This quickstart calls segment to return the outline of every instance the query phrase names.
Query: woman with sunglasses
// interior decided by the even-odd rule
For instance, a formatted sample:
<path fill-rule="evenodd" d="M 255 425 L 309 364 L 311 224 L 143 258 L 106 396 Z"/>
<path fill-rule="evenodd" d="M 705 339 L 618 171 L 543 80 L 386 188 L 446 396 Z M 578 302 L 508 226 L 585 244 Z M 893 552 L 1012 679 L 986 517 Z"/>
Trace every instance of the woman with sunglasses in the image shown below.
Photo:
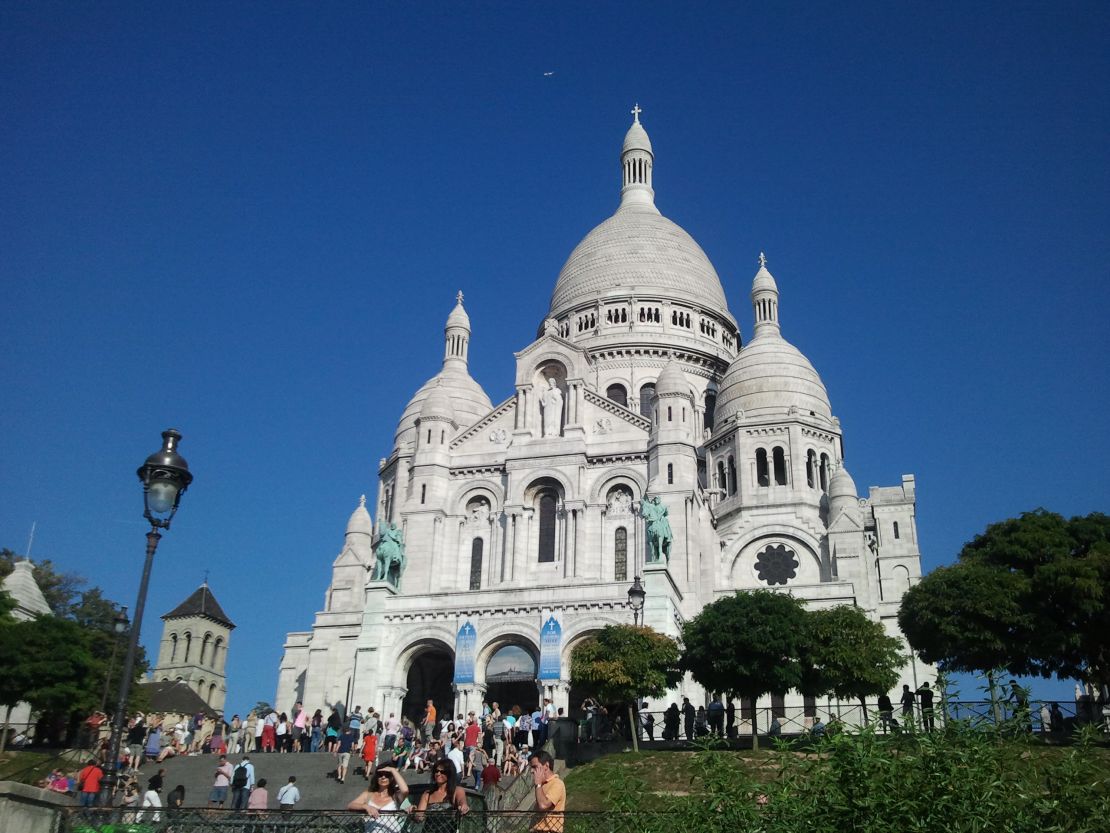
<path fill-rule="evenodd" d="M 470 811 L 464 790 L 458 783 L 458 776 L 454 764 L 448 760 L 438 760 L 432 768 L 432 783 L 429 789 L 421 795 L 415 816 L 416 820 L 425 824 L 423 833 L 455 833 L 457 827 L 455 823 L 455 813 L 464 815 Z"/>
<path fill-rule="evenodd" d="M 369 818 L 364 829 L 364 833 L 400 833 L 405 823 L 405 817 L 402 806 L 409 792 L 408 786 L 399 772 L 393 766 L 378 766 L 370 784 L 362 793 L 347 805 L 348 811 L 365 812 Z"/>

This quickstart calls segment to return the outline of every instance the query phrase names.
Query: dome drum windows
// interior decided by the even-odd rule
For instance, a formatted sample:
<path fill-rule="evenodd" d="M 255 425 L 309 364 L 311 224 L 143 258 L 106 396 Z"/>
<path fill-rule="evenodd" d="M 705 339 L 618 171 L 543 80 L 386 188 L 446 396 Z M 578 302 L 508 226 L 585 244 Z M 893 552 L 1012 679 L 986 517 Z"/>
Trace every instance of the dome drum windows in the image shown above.
<path fill-rule="evenodd" d="M 606 324 L 624 324 L 628 323 L 628 308 L 623 307 L 612 307 L 606 310 Z"/>
<path fill-rule="evenodd" d="M 787 485 L 787 470 L 785 457 L 785 453 L 782 447 L 776 446 L 773 450 L 772 455 L 773 469 L 775 484 L 781 486 Z"/>
<path fill-rule="evenodd" d="M 756 450 L 756 484 L 760 487 L 781 486 L 788 486 L 788 475 L 785 451 L 781 446 L 774 446 L 769 454 L 767 449 L 761 447 Z"/>
<path fill-rule="evenodd" d="M 658 324 L 662 322 L 661 313 L 659 307 L 642 307 L 639 308 L 639 321 L 642 323 L 653 323 Z"/>
<path fill-rule="evenodd" d="M 671 317 L 671 322 L 672 326 L 682 327 L 686 329 L 692 329 L 692 319 L 689 313 L 678 310 L 672 310 Z"/>
<path fill-rule="evenodd" d="M 596 314 L 592 312 L 578 316 L 576 321 L 577 329 L 579 333 L 592 330 L 596 328 Z M 569 334 L 569 327 L 568 329 L 568 336 Z"/>
<path fill-rule="evenodd" d="M 640 415 L 651 420 L 653 414 L 652 401 L 655 397 L 656 387 L 654 383 L 648 383 L 641 386 L 639 394 L 639 411 Z"/>

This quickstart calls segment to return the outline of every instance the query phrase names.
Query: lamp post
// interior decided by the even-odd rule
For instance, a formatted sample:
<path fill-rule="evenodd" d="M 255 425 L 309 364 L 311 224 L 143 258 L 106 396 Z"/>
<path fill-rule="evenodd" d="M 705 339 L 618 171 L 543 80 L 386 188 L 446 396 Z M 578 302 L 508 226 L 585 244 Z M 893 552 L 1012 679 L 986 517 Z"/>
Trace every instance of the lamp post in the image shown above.
<path fill-rule="evenodd" d="M 130 623 L 126 614 L 127 609 L 124 605 L 117 613 L 113 620 L 113 644 L 106 675 L 104 688 L 99 711 L 104 712 L 106 708 L 110 681 L 114 668 L 119 642 L 119 638 L 128 628 Z"/>
<path fill-rule="evenodd" d="M 146 535 L 146 555 L 135 608 L 135 617 L 124 662 L 117 706 L 114 714 L 108 752 L 107 771 L 102 781 L 100 799 L 102 806 L 109 806 L 117 779 L 117 772 L 122 733 L 154 554 L 161 536 L 159 529 L 168 530 L 184 493 L 193 479 L 186 461 L 176 450 L 182 436 L 175 428 L 162 432 L 163 447 L 150 456 L 136 472 L 143 486 L 144 516 L 152 528 Z"/>
<path fill-rule="evenodd" d="M 629 605 L 633 612 L 634 616 L 634 625 L 639 625 L 639 617 L 644 605 L 646 593 L 641 583 L 639 576 L 634 576 L 634 582 L 627 592 Z"/>

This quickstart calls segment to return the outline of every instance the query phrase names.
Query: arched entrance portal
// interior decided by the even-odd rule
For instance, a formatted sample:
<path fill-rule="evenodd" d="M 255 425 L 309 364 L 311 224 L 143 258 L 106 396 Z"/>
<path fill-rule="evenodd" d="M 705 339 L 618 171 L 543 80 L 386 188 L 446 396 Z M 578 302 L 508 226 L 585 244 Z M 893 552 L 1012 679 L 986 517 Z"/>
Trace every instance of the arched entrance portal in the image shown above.
<path fill-rule="evenodd" d="M 517 706 L 523 711 L 532 712 L 538 707 L 539 697 L 536 681 L 537 672 L 536 659 L 529 651 L 519 645 L 507 645 L 496 652 L 489 661 L 486 672 L 486 700 L 490 703 L 498 703 L 502 713 L 507 713 Z"/>
<path fill-rule="evenodd" d="M 402 704 L 402 713 L 418 726 L 421 724 L 427 699 L 432 699 L 440 717 L 453 712 L 454 698 L 452 687 L 454 668 L 454 658 L 450 651 L 439 647 L 430 647 L 421 651 L 414 657 L 408 670 L 406 683 L 407 691 Z"/>

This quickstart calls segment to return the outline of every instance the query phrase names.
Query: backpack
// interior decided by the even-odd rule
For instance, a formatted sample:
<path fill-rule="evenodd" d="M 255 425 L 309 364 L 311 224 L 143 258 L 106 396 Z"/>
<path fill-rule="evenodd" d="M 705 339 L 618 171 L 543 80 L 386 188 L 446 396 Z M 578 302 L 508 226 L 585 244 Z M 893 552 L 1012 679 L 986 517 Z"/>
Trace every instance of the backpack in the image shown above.
<path fill-rule="evenodd" d="M 231 786 L 234 788 L 241 789 L 246 787 L 248 780 L 248 773 L 245 765 L 241 764 L 234 770 Z"/>

